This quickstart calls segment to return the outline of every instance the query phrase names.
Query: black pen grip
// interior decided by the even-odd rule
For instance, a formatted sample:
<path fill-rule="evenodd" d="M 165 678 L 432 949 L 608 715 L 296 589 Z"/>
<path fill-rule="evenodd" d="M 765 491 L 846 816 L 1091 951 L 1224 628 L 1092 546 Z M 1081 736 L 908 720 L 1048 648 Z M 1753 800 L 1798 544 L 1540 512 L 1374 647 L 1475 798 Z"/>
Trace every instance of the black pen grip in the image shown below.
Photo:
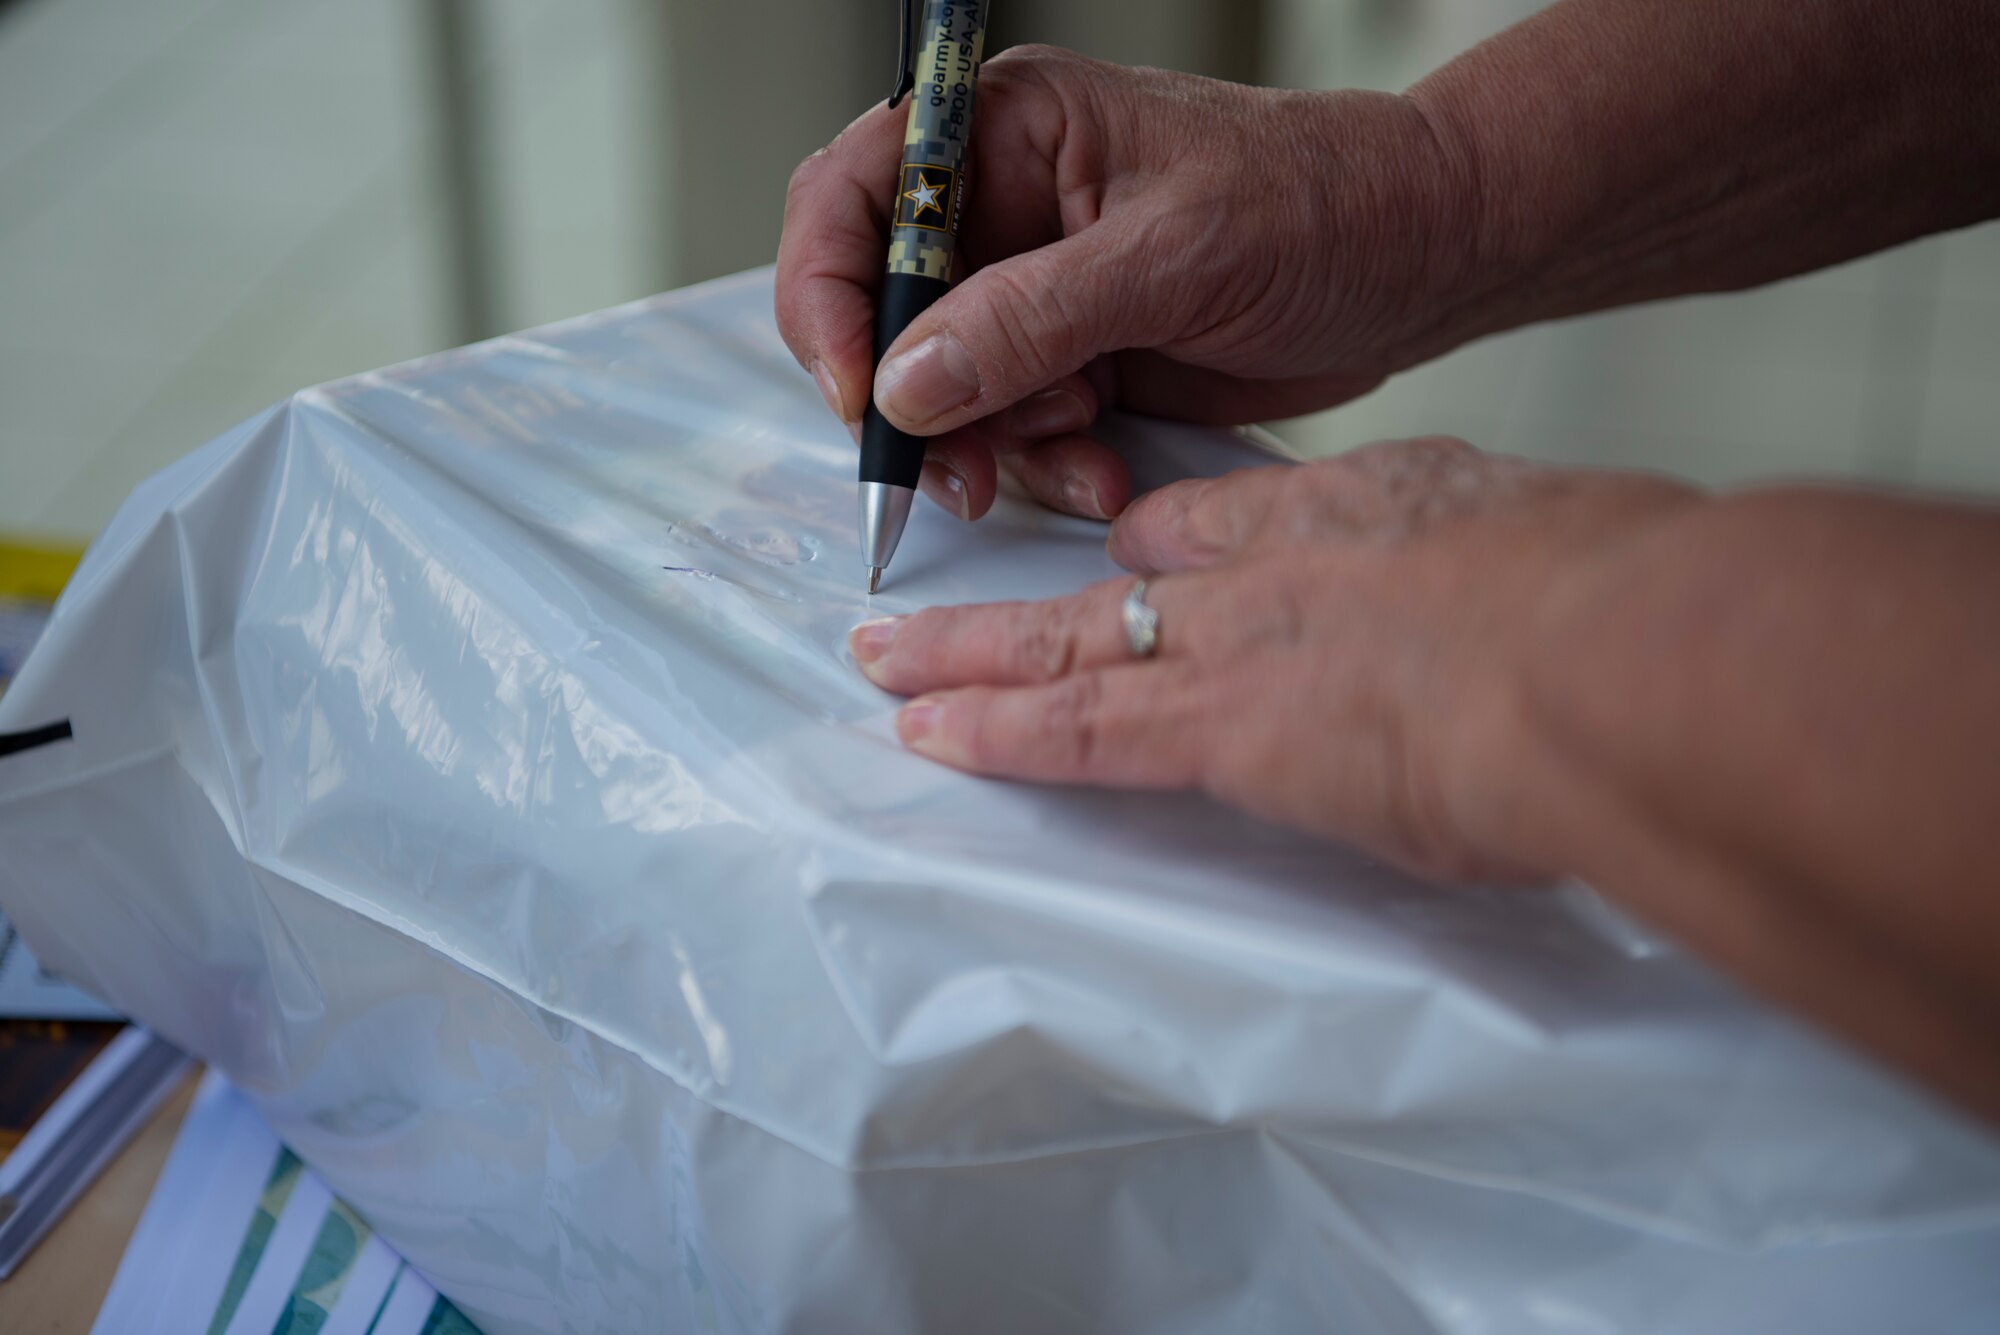
<path fill-rule="evenodd" d="M 915 488 L 925 456 L 926 439 L 903 432 L 890 424 L 875 407 L 872 394 L 863 418 L 859 480 Z M 877 366 L 895 340 L 950 288 L 947 283 L 920 275 L 887 273 L 879 296 L 874 341 L 874 359 Z"/>

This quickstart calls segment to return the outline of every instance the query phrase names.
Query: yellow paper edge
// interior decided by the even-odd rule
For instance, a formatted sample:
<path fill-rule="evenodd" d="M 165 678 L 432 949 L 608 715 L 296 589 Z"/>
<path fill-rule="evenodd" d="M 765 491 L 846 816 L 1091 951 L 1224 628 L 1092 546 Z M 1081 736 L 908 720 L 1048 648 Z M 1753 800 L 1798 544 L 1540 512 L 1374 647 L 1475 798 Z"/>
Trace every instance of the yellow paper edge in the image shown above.
<path fill-rule="evenodd" d="M 0 534 L 0 599 L 53 603 L 84 555 L 83 548 L 70 545 L 40 543 Z"/>

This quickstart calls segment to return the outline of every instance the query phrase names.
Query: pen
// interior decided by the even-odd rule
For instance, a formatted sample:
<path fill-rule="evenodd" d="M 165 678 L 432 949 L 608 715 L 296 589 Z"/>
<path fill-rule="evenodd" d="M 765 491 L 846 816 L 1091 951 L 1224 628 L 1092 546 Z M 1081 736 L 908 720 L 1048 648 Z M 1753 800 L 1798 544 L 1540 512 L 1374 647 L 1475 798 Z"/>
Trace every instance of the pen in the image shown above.
<path fill-rule="evenodd" d="M 892 209 L 888 259 L 876 315 L 874 354 L 876 365 L 901 333 L 948 290 L 962 204 L 965 165 L 977 72 L 983 54 L 988 8 L 986 0 L 924 0 L 920 53 L 913 65 L 910 56 L 913 0 L 903 0 L 898 82 L 888 104 L 893 108 L 907 94 L 912 98 Z M 899 542 L 912 504 L 925 454 L 925 439 L 895 429 L 882 416 L 870 397 L 863 419 L 859 479 L 861 551 L 868 568 L 868 593 L 874 594 Z"/>

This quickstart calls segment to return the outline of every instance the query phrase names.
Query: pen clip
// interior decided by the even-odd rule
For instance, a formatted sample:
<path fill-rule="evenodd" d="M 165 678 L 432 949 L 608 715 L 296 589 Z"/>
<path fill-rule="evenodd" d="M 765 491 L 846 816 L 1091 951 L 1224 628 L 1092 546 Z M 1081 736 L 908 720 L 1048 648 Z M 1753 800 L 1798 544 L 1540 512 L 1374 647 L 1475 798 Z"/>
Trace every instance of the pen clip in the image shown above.
<path fill-rule="evenodd" d="M 912 31 L 915 25 L 917 0 L 902 0 L 900 11 L 900 34 L 896 84 L 887 105 L 892 109 L 914 88 L 914 58 L 912 50 Z"/>

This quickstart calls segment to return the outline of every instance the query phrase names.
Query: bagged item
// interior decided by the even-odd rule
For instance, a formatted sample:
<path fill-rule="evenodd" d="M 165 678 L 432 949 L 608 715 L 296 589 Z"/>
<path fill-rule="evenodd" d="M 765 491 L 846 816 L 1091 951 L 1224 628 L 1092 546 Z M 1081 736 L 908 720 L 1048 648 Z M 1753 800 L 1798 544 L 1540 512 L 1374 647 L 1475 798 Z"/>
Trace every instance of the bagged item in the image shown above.
<path fill-rule="evenodd" d="M 893 741 L 891 701 L 852 670 L 843 636 L 862 617 L 940 602 L 1052 595 L 1112 574 L 1100 527 L 1008 500 L 976 527 L 921 506 L 880 597 L 865 601 L 856 557 L 853 448 L 776 338 L 762 272 L 302 392 L 143 484 L 91 550 L 0 710 L 0 733 L 69 722 L 71 734 L 0 757 L 0 901 L 47 963 L 226 1071 L 299 1154 L 484 1330 L 799 1332 L 1894 1332 L 2000 1330 L 2000 1151 L 1991 1135 L 1631 930 L 1588 893 L 1439 889 L 1187 797 L 1068 790 L 974 780 L 908 756 Z M 1215 472 L 1267 457 L 1239 437 L 1127 420 L 1108 428 L 1152 472 Z"/>

